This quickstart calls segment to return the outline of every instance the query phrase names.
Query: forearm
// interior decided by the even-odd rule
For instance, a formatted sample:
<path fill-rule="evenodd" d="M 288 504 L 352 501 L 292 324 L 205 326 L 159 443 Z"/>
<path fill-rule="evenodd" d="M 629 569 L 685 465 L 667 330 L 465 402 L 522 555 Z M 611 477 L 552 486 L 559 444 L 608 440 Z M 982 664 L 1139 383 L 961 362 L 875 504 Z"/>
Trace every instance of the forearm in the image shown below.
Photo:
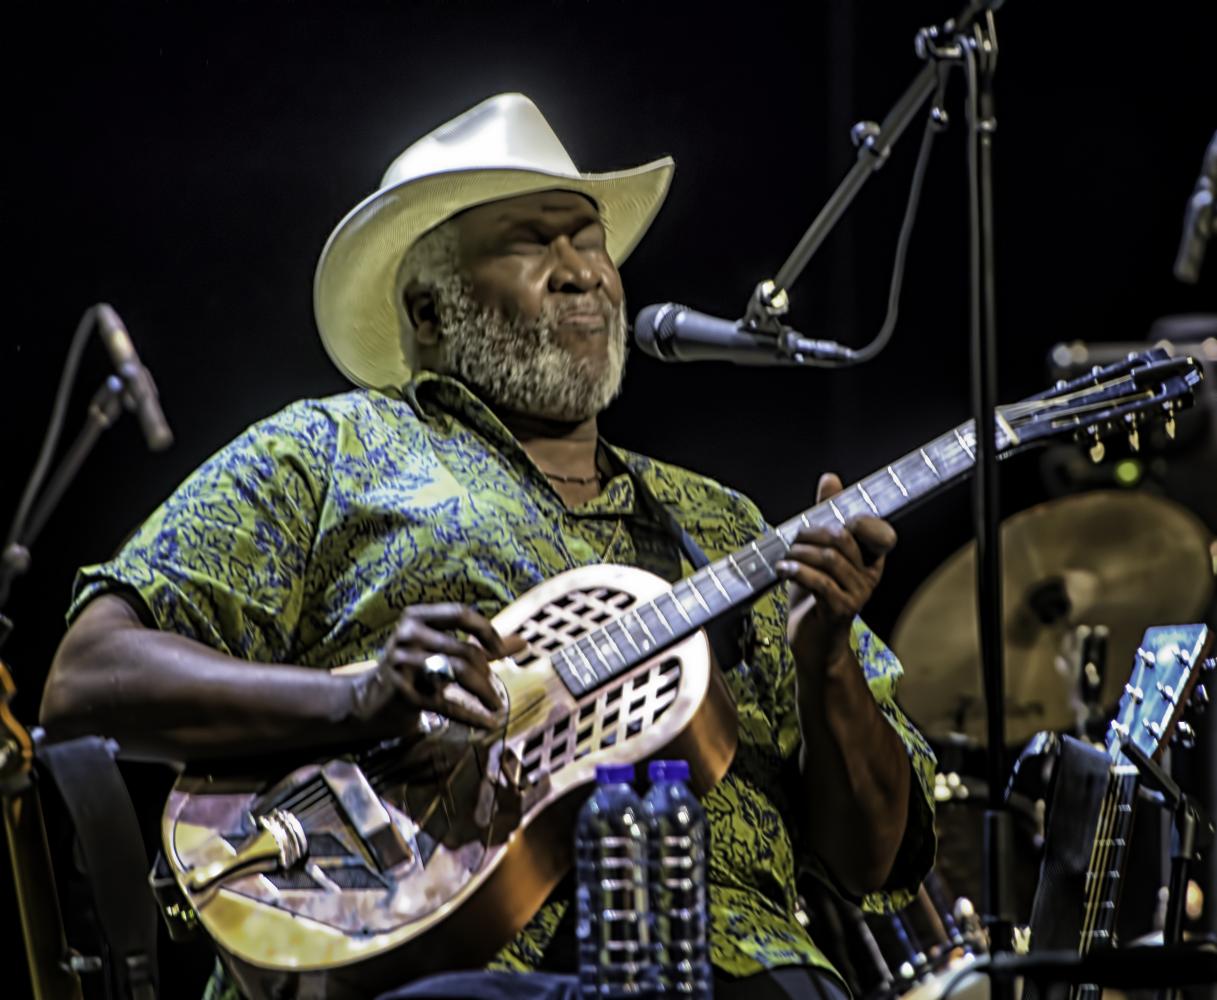
<path fill-rule="evenodd" d="M 127 752 L 176 760 L 268 752 L 352 737 L 350 685 L 326 671 L 286 665 L 252 663 L 234 658 L 180 635 L 144 627 L 132 609 L 118 597 L 101 596 L 87 607 L 59 646 L 40 708 L 43 723 L 54 736 L 99 733 L 116 738 Z"/>
<path fill-rule="evenodd" d="M 880 888 L 889 876 L 907 825 L 911 766 L 902 741 L 877 706 L 855 656 L 847 648 L 829 661 L 799 669 L 798 708 L 803 741 L 800 762 L 811 843 L 848 890 L 860 894 Z"/>

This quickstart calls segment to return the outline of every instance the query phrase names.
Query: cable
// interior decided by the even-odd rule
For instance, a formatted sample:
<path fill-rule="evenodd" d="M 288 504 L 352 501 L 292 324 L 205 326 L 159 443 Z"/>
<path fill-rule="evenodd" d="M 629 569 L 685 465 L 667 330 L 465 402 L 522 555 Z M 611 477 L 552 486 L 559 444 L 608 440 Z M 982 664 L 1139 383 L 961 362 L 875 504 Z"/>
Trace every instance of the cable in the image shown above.
<path fill-rule="evenodd" d="M 21 498 L 0 556 L 0 609 L 6 604 L 16 567 L 13 562 L 22 556 L 14 550 L 21 538 L 29 515 L 46 475 L 61 434 L 70 394 L 89 335 L 95 324 L 97 306 L 91 306 L 81 317 L 70 344 L 52 409 L 52 413 L 38 458 Z"/>
<path fill-rule="evenodd" d="M 854 352 L 854 356 L 847 363 L 827 365 L 827 367 L 848 367 L 871 360 L 885 348 L 893 333 L 898 319 L 900 299 L 909 245 L 935 135 L 944 128 L 946 119 L 940 109 L 947 79 L 948 66 L 940 68 L 938 85 L 932 100 L 910 186 L 909 198 L 898 237 L 889 289 L 887 312 L 882 327 L 871 341 Z"/>

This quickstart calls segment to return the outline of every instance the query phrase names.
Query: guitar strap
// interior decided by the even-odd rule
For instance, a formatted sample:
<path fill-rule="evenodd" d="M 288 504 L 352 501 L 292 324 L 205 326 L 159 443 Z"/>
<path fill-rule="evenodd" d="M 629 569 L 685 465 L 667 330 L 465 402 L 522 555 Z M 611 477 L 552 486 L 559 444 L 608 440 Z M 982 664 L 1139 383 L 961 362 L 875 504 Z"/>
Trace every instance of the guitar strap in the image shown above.
<path fill-rule="evenodd" d="M 647 484 L 642 473 L 623 456 L 621 460 L 633 482 L 636 496 L 645 512 L 674 540 L 696 571 L 704 567 L 711 562 L 699 545 L 680 523 L 669 507 L 659 500 Z M 738 609 L 717 618 L 703 628 L 720 669 L 727 670 L 739 663 L 743 655 L 743 633 L 744 609 Z M 611 463 L 616 457 L 613 452 L 603 449 Z"/>
<path fill-rule="evenodd" d="M 118 769 L 113 744 L 95 735 L 56 743 L 39 743 L 36 758 L 53 779 L 71 819 L 83 861 L 94 908 L 108 955 L 109 974 L 118 997 L 131 1000 L 154 1000 L 157 994 L 157 917 L 153 898 L 145 883 L 147 864 L 143 840 L 127 786 Z"/>

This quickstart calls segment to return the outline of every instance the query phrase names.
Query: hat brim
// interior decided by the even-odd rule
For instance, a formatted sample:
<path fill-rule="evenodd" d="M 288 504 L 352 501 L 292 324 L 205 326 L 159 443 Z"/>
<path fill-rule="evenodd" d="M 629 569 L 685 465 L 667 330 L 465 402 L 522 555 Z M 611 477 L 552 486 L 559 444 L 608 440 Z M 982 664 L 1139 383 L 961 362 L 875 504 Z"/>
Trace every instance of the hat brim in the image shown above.
<path fill-rule="evenodd" d="M 401 387 L 411 376 L 402 353 L 400 319 L 394 293 L 400 261 L 410 246 L 430 229 L 461 212 L 481 204 L 545 190 L 567 190 L 586 195 L 597 204 L 606 235 L 606 248 L 613 262 L 620 266 L 646 232 L 665 198 L 674 169 L 674 162 L 666 157 L 631 170 L 574 176 L 515 169 L 477 169 L 430 174 L 375 193 L 356 206 L 336 227 L 322 251 L 314 278 L 314 306 L 316 321 L 325 349 L 339 370 L 356 384 L 371 388 Z"/>

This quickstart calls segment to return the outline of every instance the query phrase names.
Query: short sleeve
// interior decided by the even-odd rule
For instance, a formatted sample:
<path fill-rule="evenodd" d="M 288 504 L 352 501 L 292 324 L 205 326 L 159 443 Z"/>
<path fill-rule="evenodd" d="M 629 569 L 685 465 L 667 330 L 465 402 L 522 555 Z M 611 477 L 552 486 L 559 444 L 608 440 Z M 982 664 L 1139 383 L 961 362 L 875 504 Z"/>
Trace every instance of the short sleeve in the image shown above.
<path fill-rule="evenodd" d="M 79 570 L 67 619 L 71 621 L 91 599 L 103 593 L 121 591 L 137 594 L 158 628 L 173 631 L 239 658 L 269 662 L 289 661 L 302 606 L 306 570 L 324 496 L 336 438 L 331 420 L 320 408 L 302 401 L 251 427 L 192 473 L 110 561 Z"/>
<path fill-rule="evenodd" d="M 936 845 L 934 825 L 934 781 L 936 758 L 928 743 L 897 704 L 896 691 L 903 669 L 894 652 L 857 617 L 851 632 L 851 645 L 879 709 L 900 738 L 911 763 L 914 781 L 910 783 L 909 809 L 905 833 L 887 883 L 880 892 L 868 894 L 863 900 L 863 909 L 875 912 L 888 912 L 905 907 L 912 901 L 922 880 L 933 864 Z"/>

